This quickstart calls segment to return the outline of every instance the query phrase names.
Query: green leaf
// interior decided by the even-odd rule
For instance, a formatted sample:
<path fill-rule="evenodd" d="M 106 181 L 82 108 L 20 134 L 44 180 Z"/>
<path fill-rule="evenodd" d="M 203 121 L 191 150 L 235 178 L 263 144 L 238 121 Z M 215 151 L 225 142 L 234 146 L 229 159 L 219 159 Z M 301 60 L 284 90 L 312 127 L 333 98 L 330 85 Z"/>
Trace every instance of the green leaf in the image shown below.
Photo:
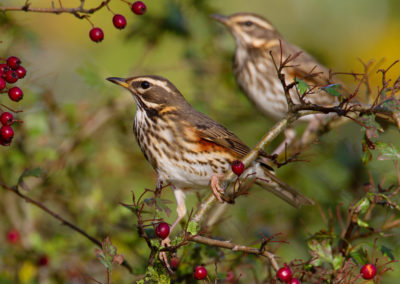
<path fill-rule="evenodd" d="M 196 235 L 198 232 L 198 223 L 192 220 L 193 221 L 190 221 L 188 225 L 187 232 L 188 232 L 193 235 Z"/>
<path fill-rule="evenodd" d="M 361 248 L 357 250 L 350 253 L 350 257 L 357 263 L 361 265 L 368 263 L 368 257 L 364 249 Z"/>
<path fill-rule="evenodd" d="M 184 239 L 183 237 L 178 237 L 174 238 L 171 242 L 171 246 L 175 246 L 181 243 Z"/>
<path fill-rule="evenodd" d="M 167 202 L 163 200 L 158 197 L 156 197 L 155 200 L 156 204 L 156 208 L 160 211 L 164 211 L 168 217 L 170 216 L 171 212 L 171 211 L 167 205 L 165 203 Z"/>
<path fill-rule="evenodd" d="M 358 226 L 366 228 L 369 228 L 369 224 L 368 223 L 364 221 L 359 218 L 358 217 L 357 222 Z"/>
<path fill-rule="evenodd" d="M 363 198 L 359 201 L 358 202 L 355 206 L 355 208 L 358 208 L 360 213 L 362 214 L 366 212 L 368 209 L 370 205 L 370 200 L 366 197 Z"/>
<path fill-rule="evenodd" d="M 384 108 L 386 110 L 393 113 L 396 112 L 400 111 L 400 100 L 397 100 L 393 98 L 394 99 L 389 99 L 383 102 L 380 106 Z"/>
<path fill-rule="evenodd" d="M 365 132 L 366 137 L 369 139 L 374 138 L 378 138 L 379 136 L 378 131 L 383 133 L 383 129 L 378 122 L 376 122 L 374 113 L 370 115 L 366 115 L 362 116 L 357 119 L 363 125 L 363 129 Z"/>
<path fill-rule="evenodd" d="M 339 91 L 339 90 L 341 87 L 341 85 L 339 84 L 332 84 L 325 87 L 322 87 L 320 88 L 329 94 L 333 96 L 338 97 L 342 96 L 342 95 Z"/>
<path fill-rule="evenodd" d="M 19 178 L 18 181 L 17 185 L 21 187 L 26 190 L 29 190 L 28 186 L 25 184 L 24 179 L 24 178 L 32 176 L 35 177 L 39 177 L 45 173 L 45 171 L 40 168 L 35 168 L 33 169 L 25 169 L 24 171 Z"/>
<path fill-rule="evenodd" d="M 380 152 L 377 159 L 380 160 L 400 160 L 400 148 L 397 147 L 391 144 L 389 144 L 382 142 L 377 142 L 376 145 L 377 150 Z"/>
<path fill-rule="evenodd" d="M 333 265 L 334 270 L 337 270 L 341 268 L 343 264 L 344 260 L 344 257 L 340 254 L 336 254 L 338 255 L 335 255 L 332 262 L 332 267 Z"/>
<path fill-rule="evenodd" d="M 380 248 L 381 253 L 385 256 L 389 257 L 392 260 L 396 259 L 395 258 L 393 254 L 393 253 L 392 249 L 389 248 L 383 245 Z"/>
<path fill-rule="evenodd" d="M 295 80 L 297 83 L 297 87 L 300 94 L 301 95 L 303 95 L 309 88 L 308 84 L 302 80 L 298 78 L 295 78 Z"/>
<path fill-rule="evenodd" d="M 23 173 L 21 175 L 18 180 L 18 184 L 20 184 L 26 176 L 27 177 L 31 176 L 35 177 L 39 177 L 45 173 L 45 171 L 40 168 L 35 168 L 33 169 L 25 169 Z"/>
<path fill-rule="evenodd" d="M 160 248 L 161 245 L 159 240 L 157 239 L 151 239 L 150 242 L 153 247 Z"/>

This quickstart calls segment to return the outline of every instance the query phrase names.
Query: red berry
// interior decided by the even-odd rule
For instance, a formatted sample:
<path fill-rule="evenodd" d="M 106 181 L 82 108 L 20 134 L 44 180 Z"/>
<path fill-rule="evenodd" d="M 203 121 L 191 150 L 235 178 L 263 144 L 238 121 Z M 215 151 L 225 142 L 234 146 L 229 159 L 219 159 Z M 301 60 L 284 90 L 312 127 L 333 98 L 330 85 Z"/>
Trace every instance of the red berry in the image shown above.
<path fill-rule="evenodd" d="M 21 66 L 19 67 L 15 70 L 17 74 L 19 79 L 24 78 L 26 74 L 26 69 L 23 67 Z"/>
<path fill-rule="evenodd" d="M 206 278 L 207 276 L 207 271 L 205 267 L 201 266 L 196 266 L 194 272 L 194 278 L 198 280 L 202 280 Z"/>
<path fill-rule="evenodd" d="M 360 272 L 363 278 L 367 280 L 373 279 L 375 276 L 377 271 L 375 265 L 371 264 L 366 264 L 361 268 Z"/>
<path fill-rule="evenodd" d="M 20 101 L 23 97 L 23 91 L 18 87 L 13 87 L 8 90 L 8 95 L 11 100 L 16 102 Z"/>
<path fill-rule="evenodd" d="M 91 29 L 89 35 L 92 41 L 96 42 L 100 42 L 102 41 L 104 37 L 104 34 L 101 28 L 96 27 Z"/>
<path fill-rule="evenodd" d="M 147 9 L 145 4 L 141 1 L 137 1 L 133 3 L 131 7 L 132 12 L 133 12 L 138 15 L 142 15 L 146 12 L 146 8 Z"/>
<path fill-rule="evenodd" d="M 20 241 L 20 236 L 19 231 L 15 229 L 10 229 L 12 230 L 8 231 L 7 236 L 7 241 L 11 244 L 15 244 Z"/>
<path fill-rule="evenodd" d="M 7 125 L 3 125 L 0 129 L 0 135 L 3 140 L 4 141 L 6 142 L 11 140 L 12 139 L 14 135 L 14 131 L 13 131 L 12 127 L 11 127 Z"/>
<path fill-rule="evenodd" d="M 278 279 L 284 282 L 289 282 L 292 278 L 292 273 L 290 268 L 285 264 L 284 263 L 284 267 L 282 267 L 278 270 L 276 275 Z"/>
<path fill-rule="evenodd" d="M 47 266 L 49 264 L 49 260 L 47 256 L 46 255 L 42 255 L 38 260 L 37 264 L 39 265 L 37 266 Z"/>
<path fill-rule="evenodd" d="M 232 162 L 231 166 L 232 170 L 235 174 L 239 176 L 243 173 L 245 168 L 243 163 L 241 161 L 237 160 L 236 160 Z"/>
<path fill-rule="evenodd" d="M 235 274 L 233 271 L 228 271 L 226 277 L 226 279 L 225 279 L 227 282 L 234 283 L 236 279 Z"/>
<path fill-rule="evenodd" d="M 288 284 L 301 284 L 301 282 L 296 278 L 292 278 L 291 280 L 286 283 Z"/>
<path fill-rule="evenodd" d="M 10 68 L 15 69 L 16 69 L 20 66 L 21 62 L 19 58 L 14 56 L 12 56 L 7 59 L 7 64 Z"/>
<path fill-rule="evenodd" d="M 0 76 L 0 90 L 4 89 L 6 86 L 6 81 L 2 78 Z"/>
<path fill-rule="evenodd" d="M 0 76 L 3 76 L 9 69 L 10 71 L 10 67 L 6 64 L 2 63 L 4 64 L 0 64 Z"/>
<path fill-rule="evenodd" d="M 14 119 L 12 114 L 8 112 L 3 112 L 0 116 L 0 121 L 2 125 L 10 125 L 12 124 Z"/>
<path fill-rule="evenodd" d="M 118 29 L 124 29 L 127 23 L 126 19 L 123 15 L 117 14 L 115 16 L 114 14 L 113 21 L 113 25 Z"/>
<path fill-rule="evenodd" d="M 179 259 L 176 257 L 172 257 L 170 260 L 170 266 L 173 270 L 177 270 L 179 263 Z"/>
<path fill-rule="evenodd" d="M 159 238 L 164 239 L 168 237 L 170 232 L 170 228 L 168 224 L 164 222 L 162 222 L 158 224 L 155 229 L 155 233 Z"/>
<path fill-rule="evenodd" d="M 8 70 L 4 75 L 4 79 L 9 83 L 13 83 L 17 82 L 17 81 L 19 78 L 17 72 L 13 70 Z"/>

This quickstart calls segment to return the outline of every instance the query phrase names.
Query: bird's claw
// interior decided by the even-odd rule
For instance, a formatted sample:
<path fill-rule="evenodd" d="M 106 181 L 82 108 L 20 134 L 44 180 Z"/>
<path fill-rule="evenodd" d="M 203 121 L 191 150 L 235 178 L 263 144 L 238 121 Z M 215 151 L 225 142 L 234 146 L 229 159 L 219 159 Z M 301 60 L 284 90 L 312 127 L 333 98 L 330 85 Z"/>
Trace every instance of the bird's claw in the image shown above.
<path fill-rule="evenodd" d="M 223 203 L 224 201 L 222 198 L 224 193 L 224 189 L 219 186 L 219 180 L 225 175 L 221 174 L 216 174 L 211 177 L 210 185 L 212 190 L 212 192 L 215 197 L 218 201 L 218 202 Z"/>
<path fill-rule="evenodd" d="M 168 256 L 167 258 L 167 253 L 166 251 L 162 251 L 160 252 L 159 253 L 159 257 L 160 261 L 164 263 L 165 266 L 170 273 L 174 273 L 169 263 Z M 166 247 L 170 246 L 170 239 L 168 236 L 167 238 L 161 241 L 161 247 Z"/>

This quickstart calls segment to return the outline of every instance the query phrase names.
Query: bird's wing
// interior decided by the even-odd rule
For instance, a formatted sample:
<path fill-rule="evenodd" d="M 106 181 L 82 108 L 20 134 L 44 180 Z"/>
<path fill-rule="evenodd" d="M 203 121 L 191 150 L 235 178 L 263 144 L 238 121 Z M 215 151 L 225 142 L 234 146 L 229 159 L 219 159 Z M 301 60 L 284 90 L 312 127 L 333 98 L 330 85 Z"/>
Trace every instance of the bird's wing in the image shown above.
<path fill-rule="evenodd" d="M 192 125 L 196 130 L 201 139 L 220 146 L 225 148 L 229 150 L 235 154 L 236 159 L 240 159 L 250 152 L 250 148 L 245 144 L 234 134 L 226 128 L 200 112 L 196 112 L 196 114 L 191 116 L 190 120 Z M 266 153 L 262 149 L 257 160 L 259 162 L 266 168 L 273 171 L 272 165 L 272 161 L 268 157 Z"/>
<path fill-rule="evenodd" d="M 189 121 L 201 139 L 215 144 L 223 147 L 233 152 L 238 159 L 239 159 L 246 155 L 250 150 L 248 146 L 241 141 L 238 137 L 223 126 L 210 118 L 199 112 L 195 112 L 190 116 Z"/>

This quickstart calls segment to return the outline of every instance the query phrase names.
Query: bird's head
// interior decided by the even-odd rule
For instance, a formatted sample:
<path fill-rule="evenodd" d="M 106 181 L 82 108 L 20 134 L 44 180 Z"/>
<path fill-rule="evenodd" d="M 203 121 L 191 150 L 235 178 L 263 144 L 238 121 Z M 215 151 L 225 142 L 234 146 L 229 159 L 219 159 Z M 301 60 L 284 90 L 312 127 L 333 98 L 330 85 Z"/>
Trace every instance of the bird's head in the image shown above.
<path fill-rule="evenodd" d="M 138 107 L 139 108 L 146 111 L 156 111 L 159 113 L 165 111 L 168 109 L 175 108 L 188 104 L 177 88 L 168 80 L 160 76 L 148 75 L 150 76 L 140 76 L 127 78 L 109 77 L 107 80 L 121 86 L 130 91 L 133 95 Z"/>
<path fill-rule="evenodd" d="M 258 47 L 262 45 L 269 44 L 273 41 L 275 41 L 279 44 L 280 33 L 276 29 L 270 22 L 263 18 L 255 14 L 249 13 L 237 13 L 229 16 L 226 16 L 215 14 L 211 17 L 228 27 L 231 32 L 235 38 L 238 45 L 246 47 Z"/>

